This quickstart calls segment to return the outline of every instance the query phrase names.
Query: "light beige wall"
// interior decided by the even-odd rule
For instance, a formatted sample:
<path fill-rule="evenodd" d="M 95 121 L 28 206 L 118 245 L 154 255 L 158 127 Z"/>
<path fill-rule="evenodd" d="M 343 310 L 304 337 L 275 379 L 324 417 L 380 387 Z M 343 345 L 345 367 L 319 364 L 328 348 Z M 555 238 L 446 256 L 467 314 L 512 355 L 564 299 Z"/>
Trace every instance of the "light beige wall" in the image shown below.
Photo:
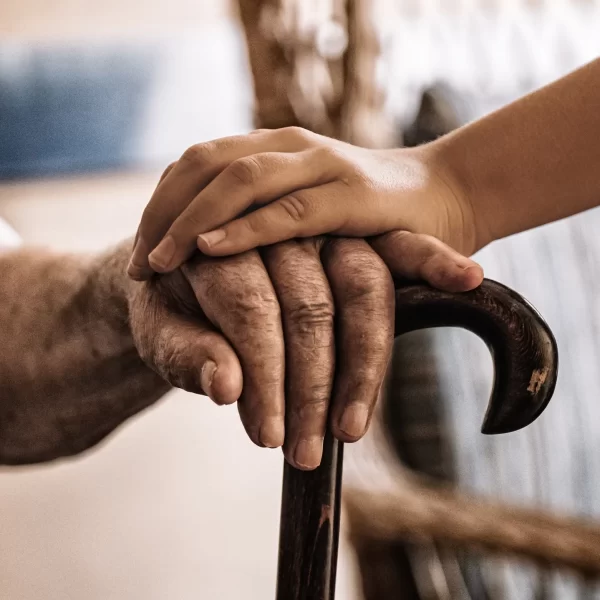
<path fill-rule="evenodd" d="M 162 33 L 183 28 L 205 26 L 221 19 L 230 17 L 232 13 L 232 0 L 45 0 L 1 0 L 0 5 L 0 38 L 9 36 L 20 38 L 56 38 L 90 36 L 94 37 L 153 33 Z"/>

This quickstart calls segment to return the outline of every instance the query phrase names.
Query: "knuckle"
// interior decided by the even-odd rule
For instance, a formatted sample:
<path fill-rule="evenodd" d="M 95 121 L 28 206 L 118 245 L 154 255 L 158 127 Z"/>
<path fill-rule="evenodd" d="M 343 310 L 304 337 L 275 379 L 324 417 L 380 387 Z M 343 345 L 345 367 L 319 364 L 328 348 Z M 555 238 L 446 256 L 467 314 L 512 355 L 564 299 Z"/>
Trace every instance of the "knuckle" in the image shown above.
<path fill-rule="evenodd" d="M 373 314 L 380 316 L 382 312 L 386 312 L 390 303 L 390 299 L 393 299 L 393 282 L 388 272 L 384 274 L 372 273 L 368 274 L 364 273 L 356 278 L 354 284 L 350 287 L 346 296 L 348 302 L 361 307 L 369 307 Z"/>
<path fill-rule="evenodd" d="M 155 349 L 154 360 L 159 374 L 173 386 L 195 394 L 203 393 L 202 387 L 200 381 L 200 374 L 197 368 L 193 365 L 189 365 L 189 360 L 185 360 L 187 356 L 182 356 L 181 349 L 189 347 L 189 338 L 167 329 L 163 331 L 156 342 Z"/>
<path fill-rule="evenodd" d="M 255 335 L 256 331 L 252 329 L 261 326 L 269 327 L 279 322 L 281 315 L 279 303 L 275 294 L 264 286 L 255 286 L 252 290 L 247 286 L 236 286 L 236 290 L 232 289 L 226 303 L 230 317 L 241 335 L 247 328 L 249 334 Z"/>
<path fill-rule="evenodd" d="M 405 252 L 412 254 L 424 260 L 438 253 L 440 249 L 439 241 L 435 237 L 425 234 L 404 231 L 400 232 L 394 232 L 393 242 L 403 246 Z"/>
<path fill-rule="evenodd" d="M 447 262 L 447 255 L 443 251 L 443 250 L 436 242 L 435 238 L 429 238 L 429 236 L 424 236 L 420 241 L 420 245 L 416 247 L 414 252 L 416 259 L 420 262 L 421 268 L 425 269 L 431 264 L 435 265 L 441 263 Z"/>
<path fill-rule="evenodd" d="M 333 329 L 334 309 L 333 303 L 328 299 L 297 299 L 294 304 L 285 310 L 285 318 L 287 323 L 297 331 L 304 333 L 312 332 L 316 329 L 325 327 Z"/>
<path fill-rule="evenodd" d="M 316 154 L 317 160 L 325 162 L 329 164 L 333 162 L 343 163 L 345 164 L 349 162 L 347 158 L 343 152 L 337 148 L 329 145 L 320 145 L 314 150 Z"/>
<path fill-rule="evenodd" d="M 229 178 L 235 183 L 239 185 L 246 186 L 254 184 L 259 178 L 262 172 L 262 168 L 260 162 L 255 158 L 250 156 L 239 159 L 233 162 L 227 169 Z"/>
<path fill-rule="evenodd" d="M 374 239 L 372 245 L 376 251 L 388 264 L 410 276 L 416 275 L 421 272 L 428 262 L 440 253 L 440 247 L 437 242 L 436 238 L 423 234 L 417 234 L 406 231 L 394 231 Z"/>
<path fill-rule="evenodd" d="M 209 141 L 208 143 L 196 144 L 185 150 L 180 160 L 183 162 L 191 164 L 200 167 L 204 167 L 212 163 L 215 152 L 213 146 Z"/>
<path fill-rule="evenodd" d="M 391 280 L 391 275 L 388 268 L 383 261 L 373 250 L 369 249 L 367 257 L 369 276 L 373 278 L 376 286 L 380 286 Z"/>
<path fill-rule="evenodd" d="M 279 203 L 281 207 L 289 217 L 292 220 L 296 222 L 301 222 L 306 218 L 310 210 L 310 203 L 307 197 L 301 194 L 290 194 L 280 199 Z"/>
<path fill-rule="evenodd" d="M 247 234 L 253 238 L 261 233 L 264 222 L 263 218 L 255 213 L 251 213 L 237 222 L 230 224 L 231 229 L 229 230 L 241 234 Z"/>
<path fill-rule="evenodd" d="M 173 384 L 177 382 L 180 371 L 177 367 L 178 362 L 178 358 L 176 350 L 176 340 L 174 339 L 173 332 L 163 330 L 158 332 L 153 343 L 148 345 L 145 355 L 146 358 L 161 376 Z"/>
<path fill-rule="evenodd" d="M 139 294 L 132 312 L 132 332 L 137 351 L 140 359 L 166 381 L 175 387 L 196 393 L 201 393 L 200 377 L 197 368 L 188 364 L 187 355 L 180 349 L 189 347 L 189 338 L 170 326 L 166 325 L 159 314 L 166 309 L 158 306 L 163 304 L 156 299 L 156 290 L 147 285 L 148 294 Z"/>
<path fill-rule="evenodd" d="M 177 219 L 172 229 L 172 233 L 176 238 L 178 234 L 182 236 L 191 229 L 195 232 L 203 229 L 206 225 L 206 215 L 202 210 L 198 210 L 194 208 L 187 209 L 179 219 Z"/>
<path fill-rule="evenodd" d="M 259 128 L 254 130 L 249 134 L 251 135 L 266 134 L 272 132 L 273 130 L 266 128 Z"/>
<path fill-rule="evenodd" d="M 403 246 L 411 243 L 411 240 L 415 240 L 414 239 L 415 234 L 405 230 L 399 230 L 388 233 L 382 236 L 382 240 L 388 241 L 396 244 L 400 246 Z"/>
<path fill-rule="evenodd" d="M 177 163 L 177 161 L 173 161 L 175 162 L 172 162 L 166 167 L 161 176 L 160 181 L 161 181 L 166 178 L 166 177 L 175 166 Z"/>
<path fill-rule="evenodd" d="M 289 126 L 281 130 L 284 135 L 296 141 L 303 142 L 309 144 L 314 142 L 316 137 L 314 133 L 304 128 L 297 126 Z"/>
<path fill-rule="evenodd" d="M 166 215 L 171 214 L 168 212 L 164 212 L 169 209 L 162 204 L 157 202 L 151 202 L 143 209 L 140 225 L 140 234 L 142 235 L 144 231 L 155 226 L 155 224 L 160 224 Z"/>
<path fill-rule="evenodd" d="M 425 248 L 437 251 L 442 247 L 440 240 L 433 236 L 427 234 L 421 233 L 412 233 L 411 236 L 415 244 L 419 244 Z"/>
<path fill-rule="evenodd" d="M 381 300 L 383 296 L 382 291 L 392 284 L 391 276 L 385 264 L 374 252 L 361 252 L 347 255 L 344 260 L 344 264 L 340 265 L 340 270 L 346 278 L 345 299 L 351 302 L 373 302 Z"/>
<path fill-rule="evenodd" d="M 331 390 L 330 386 L 326 384 L 315 384 L 308 387 L 305 394 L 300 402 L 295 403 L 291 408 L 293 421 L 300 423 L 304 423 L 307 421 L 325 421 L 328 412 Z"/>

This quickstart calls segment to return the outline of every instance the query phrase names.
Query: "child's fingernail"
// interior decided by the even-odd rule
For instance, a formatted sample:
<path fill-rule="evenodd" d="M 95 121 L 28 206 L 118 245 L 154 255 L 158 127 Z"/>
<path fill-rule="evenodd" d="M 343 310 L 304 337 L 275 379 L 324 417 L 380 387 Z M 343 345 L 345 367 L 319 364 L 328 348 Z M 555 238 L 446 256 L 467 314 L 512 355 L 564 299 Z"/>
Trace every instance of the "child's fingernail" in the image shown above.
<path fill-rule="evenodd" d="M 171 235 L 166 236 L 152 252 L 149 256 L 149 261 L 152 267 L 158 270 L 163 270 L 168 269 L 175 253 L 176 249 L 175 241 Z"/>
<path fill-rule="evenodd" d="M 208 248 L 210 248 L 218 244 L 225 239 L 226 235 L 226 231 L 223 229 L 219 229 L 201 234 L 198 236 L 198 240 L 203 242 Z"/>
<path fill-rule="evenodd" d="M 151 275 L 151 271 L 147 266 L 143 266 L 143 264 L 145 245 L 142 240 L 138 238 L 133 248 L 132 255 L 127 268 L 127 273 L 132 279 L 139 280 L 145 279 Z"/>

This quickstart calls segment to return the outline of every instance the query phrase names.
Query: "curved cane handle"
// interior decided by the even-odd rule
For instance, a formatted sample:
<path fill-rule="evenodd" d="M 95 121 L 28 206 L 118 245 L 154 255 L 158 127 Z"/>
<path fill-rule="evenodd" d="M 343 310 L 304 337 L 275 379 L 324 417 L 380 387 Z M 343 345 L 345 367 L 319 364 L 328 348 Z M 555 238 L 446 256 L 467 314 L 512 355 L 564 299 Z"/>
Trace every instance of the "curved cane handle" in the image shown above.
<path fill-rule="evenodd" d="M 460 294 L 442 292 L 421 284 L 398 286 L 396 292 L 396 336 L 415 330 L 431 327 L 453 326 L 468 329 L 482 338 L 491 350 L 495 368 L 495 381 L 481 431 L 488 434 L 513 431 L 526 426 L 536 419 L 548 404 L 554 390 L 558 365 L 558 356 L 556 342 L 546 323 L 532 306 L 518 294 L 496 282 L 486 279 L 477 290 Z M 285 462 L 284 469 L 277 586 L 277 600 L 330 600 L 334 598 L 339 526 L 343 445 L 328 433 L 325 438 L 323 458 L 319 468 L 311 472 L 298 471 Z"/>
<path fill-rule="evenodd" d="M 520 295 L 503 285 L 491 280 L 486 279 L 480 287 L 470 292 L 458 294 L 443 292 L 421 284 L 398 287 L 396 291 L 396 336 L 411 331 L 425 328 L 449 326 L 460 327 L 471 331 L 483 339 L 490 349 L 494 363 L 494 384 L 481 431 L 486 434 L 504 433 L 517 430 L 530 424 L 542 413 L 552 396 L 556 383 L 558 364 L 558 353 L 555 339 L 547 324 L 533 307 Z"/>

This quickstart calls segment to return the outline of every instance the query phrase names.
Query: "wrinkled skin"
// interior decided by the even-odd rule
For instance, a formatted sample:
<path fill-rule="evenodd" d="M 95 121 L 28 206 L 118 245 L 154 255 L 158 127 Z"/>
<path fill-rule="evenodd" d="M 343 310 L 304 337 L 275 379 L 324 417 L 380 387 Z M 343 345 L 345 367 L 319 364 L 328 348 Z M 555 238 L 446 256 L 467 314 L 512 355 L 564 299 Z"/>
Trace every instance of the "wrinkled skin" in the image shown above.
<path fill-rule="evenodd" d="M 173 385 L 197 393 L 206 392 L 216 403 L 227 404 L 237 400 L 242 423 L 254 443 L 271 448 L 283 445 L 286 459 L 299 468 L 310 469 L 319 465 L 328 419 L 335 436 L 346 442 L 358 440 L 367 429 L 391 352 L 393 337 L 393 287 L 391 276 L 381 259 L 364 240 L 311 238 L 301 241 L 293 241 L 227 258 L 197 257 L 173 273 L 136 285 L 129 299 L 131 328 L 138 351 L 145 362 Z M 209 360 L 217 366 L 210 380 L 205 366 Z"/>

